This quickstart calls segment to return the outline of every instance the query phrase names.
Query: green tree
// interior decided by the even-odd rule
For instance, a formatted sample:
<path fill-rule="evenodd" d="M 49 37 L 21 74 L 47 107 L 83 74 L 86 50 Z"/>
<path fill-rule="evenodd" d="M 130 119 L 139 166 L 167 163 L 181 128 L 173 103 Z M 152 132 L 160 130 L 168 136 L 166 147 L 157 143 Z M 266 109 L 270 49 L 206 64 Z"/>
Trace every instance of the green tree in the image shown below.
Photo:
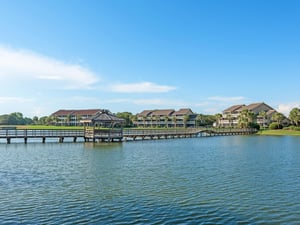
<path fill-rule="evenodd" d="M 282 113 L 277 112 L 272 115 L 272 120 L 277 122 L 278 124 L 282 124 L 283 121 L 285 117 Z"/>
<path fill-rule="evenodd" d="M 172 115 L 172 122 L 174 127 L 176 128 L 177 126 L 177 118 L 175 114 L 173 117 Z"/>
<path fill-rule="evenodd" d="M 300 120 L 300 109 L 298 108 L 294 108 L 290 111 L 289 118 L 291 121 L 293 125 L 298 126 L 299 126 Z"/>
<path fill-rule="evenodd" d="M 255 114 L 247 109 L 243 110 L 240 114 L 238 118 L 238 124 L 240 128 L 247 128 L 254 127 L 255 118 L 256 118 Z"/>
<path fill-rule="evenodd" d="M 169 127 L 168 120 L 169 122 L 169 117 L 167 116 L 164 117 L 165 127 L 169 128 L 167 127 Z"/>
<path fill-rule="evenodd" d="M 133 125 L 133 120 L 132 122 L 133 114 L 129 112 L 119 112 L 115 114 L 117 115 L 116 116 L 119 118 L 121 118 L 125 120 L 125 122 L 124 126 L 127 127 L 132 127 Z"/>
<path fill-rule="evenodd" d="M 34 124 L 38 124 L 39 118 L 36 116 L 34 116 L 33 119 L 32 119 Z"/>
<path fill-rule="evenodd" d="M 1 115 L 0 118 L 0 125 L 9 125 L 9 115 L 5 114 L 3 115 Z"/>
<path fill-rule="evenodd" d="M 184 126 L 186 129 L 187 125 L 188 120 L 189 122 L 190 116 L 190 115 L 185 115 L 183 119 Z"/>
<path fill-rule="evenodd" d="M 147 118 L 148 117 L 144 116 L 142 117 L 143 121 L 144 129 L 146 126 L 146 122 Z"/>
<path fill-rule="evenodd" d="M 267 114 L 265 111 L 261 111 L 260 113 L 259 111 L 258 117 L 261 118 L 263 127 L 265 127 L 266 126 Z"/>
<path fill-rule="evenodd" d="M 47 116 L 42 116 L 44 117 L 40 117 L 38 123 L 38 124 L 43 125 L 48 125 L 49 119 L 49 117 Z"/>
<path fill-rule="evenodd" d="M 222 114 L 219 113 L 215 115 L 217 126 L 220 127 L 220 123 L 221 125 L 220 121 L 222 118 Z"/>
<path fill-rule="evenodd" d="M 204 115 L 202 114 L 198 114 L 196 118 L 196 125 L 198 126 L 202 126 L 202 125 L 204 121 Z"/>
<path fill-rule="evenodd" d="M 231 113 L 230 113 L 226 115 L 226 119 L 227 119 L 229 123 L 229 127 L 232 127 L 232 122 L 233 118 Z"/>

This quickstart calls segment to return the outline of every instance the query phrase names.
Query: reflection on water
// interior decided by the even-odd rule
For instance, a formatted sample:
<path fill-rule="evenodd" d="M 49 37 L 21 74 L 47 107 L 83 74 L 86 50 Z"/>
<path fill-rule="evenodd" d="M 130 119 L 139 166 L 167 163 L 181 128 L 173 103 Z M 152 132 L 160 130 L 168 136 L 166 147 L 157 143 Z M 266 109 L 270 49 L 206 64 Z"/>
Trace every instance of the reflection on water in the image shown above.
<path fill-rule="evenodd" d="M 14 223 L 31 224 L 52 223 L 57 224 L 92 223 L 115 224 L 119 223 L 142 224 L 172 224 L 176 223 L 193 224 L 207 223 L 212 224 L 260 224 L 264 223 L 297 224 L 300 219 L 300 164 L 299 137 L 230 136 L 232 137 L 220 137 L 128 142 L 122 143 L 42 143 L 0 145 L 0 223 Z"/>

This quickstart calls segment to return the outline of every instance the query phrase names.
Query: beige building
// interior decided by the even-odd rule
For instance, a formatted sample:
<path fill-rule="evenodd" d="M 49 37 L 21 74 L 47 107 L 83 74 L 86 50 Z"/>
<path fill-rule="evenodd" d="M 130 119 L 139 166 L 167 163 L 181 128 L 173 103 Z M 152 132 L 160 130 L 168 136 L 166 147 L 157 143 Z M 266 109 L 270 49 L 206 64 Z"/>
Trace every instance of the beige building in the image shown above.
<path fill-rule="evenodd" d="M 133 122 L 136 126 L 143 127 L 195 127 L 196 125 L 196 120 L 197 114 L 193 113 L 192 109 L 186 108 L 176 111 L 173 109 L 165 109 L 149 110 L 145 110 L 140 113 L 137 114 L 137 120 Z"/>
<path fill-rule="evenodd" d="M 238 120 L 240 115 L 242 111 L 247 110 L 255 114 L 256 123 L 262 127 L 266 127 L 267 126 L 272 122 L 272 116 L 278 112 L 262 101 L 261 103 L 254 103 L 247 105 L 242 104 L 240 105 L 234 105 L 226 109 L 222 112 L 222 116 L 219 121 L 219 126 L 224 127 L 233 127 L 238 126 Z M 289 123 L 288 119 L 284 117 L 283 124 L 285 125 Z"/>
<path fill-rule="evenodd" d="M 91 125 L 104 123 L 108 123 L 108 124 L 116 122 L 122 123 L 125 121 L 122 119 L 120 119 L 113 115 L 109 110 L 99 109 L 88 109 L 72 110 L 68 110 L 62 109 L 55 112 L 51 115 L 53 125 L 65 125 L 70 126 Z"/>

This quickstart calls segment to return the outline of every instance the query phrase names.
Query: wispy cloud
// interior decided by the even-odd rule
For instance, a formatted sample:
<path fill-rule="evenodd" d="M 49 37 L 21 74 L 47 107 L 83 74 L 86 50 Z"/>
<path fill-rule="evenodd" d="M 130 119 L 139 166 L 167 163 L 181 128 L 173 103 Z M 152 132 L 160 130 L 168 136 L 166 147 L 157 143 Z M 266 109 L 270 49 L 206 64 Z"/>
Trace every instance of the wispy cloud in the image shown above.
<path fill-rule="evenodd" d="M 6 80 L 17 79 L 30 79 L 36 81 L 42 82 L 46 82 L 48 86 L 55 88 L 82 89 L 89 88 L 98 81 L 98 77 L 93 72 L 86 68 L 80 65 L 67 63 L 66 62 L 30 51 L 21 49 L 14 49 L 0 46 L 0 79 L 2 78 Z"/>
<path fill-rule="evenodd" d="M 141 83 L 136 83 L 118 84 L 112 85 L 110 88 L 112 92 L 127 93 L 162 93 L 171 91 L 176 89 L 176 87 L 165 85 L 161 85 L 150 82 L 139 82 Z"/>

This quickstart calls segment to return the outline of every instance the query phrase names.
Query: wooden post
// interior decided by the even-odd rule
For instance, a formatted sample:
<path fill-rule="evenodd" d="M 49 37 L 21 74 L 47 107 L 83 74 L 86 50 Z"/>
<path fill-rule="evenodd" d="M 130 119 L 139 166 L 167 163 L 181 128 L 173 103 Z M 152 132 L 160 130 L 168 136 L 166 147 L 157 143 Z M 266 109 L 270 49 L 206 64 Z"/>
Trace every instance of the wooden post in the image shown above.
<path fill-rule="evenodd" d="M 60 137 L 59 139 L 59 143 L 63 143 L 64 139 L 64 137 Z"/>

